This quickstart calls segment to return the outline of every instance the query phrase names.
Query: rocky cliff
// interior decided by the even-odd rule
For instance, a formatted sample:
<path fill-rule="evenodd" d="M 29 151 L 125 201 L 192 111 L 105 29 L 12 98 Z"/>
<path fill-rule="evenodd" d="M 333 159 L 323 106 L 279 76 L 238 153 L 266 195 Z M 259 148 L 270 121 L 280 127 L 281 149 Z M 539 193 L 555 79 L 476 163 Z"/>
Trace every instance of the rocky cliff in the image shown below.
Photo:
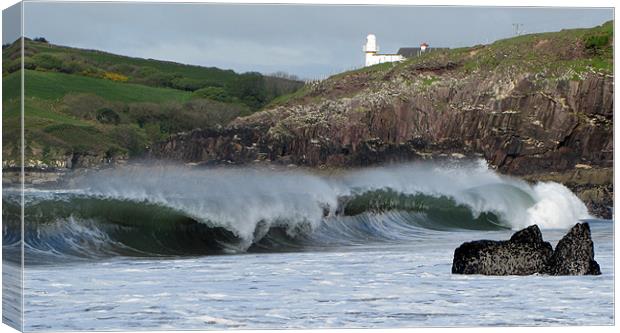
<path fill-rule="evenodd" d="M 525 177 L 531 180 L 552 178 L 563 182 L 580 194 L 595 214 L 608 217 L 612 195 L 613 137 L 613 80 L 611 60 L 611 36 L 611 22 L 600 27 L 524 36 L 497 42 L 490 45 L 434 53 L 398 64 L 383 64 L 341 74 L 307 86 L 291 100 L 248 117 L 238 119 L 225 128 L 193 131 L 176 135 L 154 146 L 151 151 L 152 157 L 173 159 L 197 163 L 245 163 L 259 161 L 320 167 L 361 166 L 384 162 L 434 158 L 443 156 L 484 158 L 501 172 Z M 580 171 L 597 180 L 593 183 L 573 175 Z M 590 40 L 600 37 L 593 47 Z"/>

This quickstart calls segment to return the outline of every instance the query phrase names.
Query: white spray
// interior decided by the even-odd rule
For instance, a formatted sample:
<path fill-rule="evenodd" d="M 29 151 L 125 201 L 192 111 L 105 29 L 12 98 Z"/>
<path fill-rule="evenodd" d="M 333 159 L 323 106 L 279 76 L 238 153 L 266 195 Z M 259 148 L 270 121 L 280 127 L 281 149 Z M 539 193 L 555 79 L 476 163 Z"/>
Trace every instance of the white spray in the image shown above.
<path fill-rule="evenodd" d="M 177 209 L 202 222 L 215 223 L 232 231 L 250 244 L 258 223 L 264 223 L 268 226 L 281 226 L 292 232 L 299 222 L 315 227 L 324 221 L 324 212 L 327 206 L 334 214 L 340 197 L 372 190 L 387 189 L 406 194 L 420 194 L 452 197 L 457 203 L 469 206 L 474 214 L 493 212 L 515 230 L 536 223 L 542 228 L 567 228 L 580 219 L 589 218 L 585 205 L 568 188 L 556 183 L 539 183 L 533 186 L 517 179 L 499 175 L 488 168 L 484 162 L 441 165 L 420 163 L 345 171 L 327 175 L 298 170 L 278 170 L 243 168 L 191 168 L 179 166 L 132 166 L 106 170 L 75 179 L 71 186 L 92 195 L 112 198 L 151 202 Z"/>

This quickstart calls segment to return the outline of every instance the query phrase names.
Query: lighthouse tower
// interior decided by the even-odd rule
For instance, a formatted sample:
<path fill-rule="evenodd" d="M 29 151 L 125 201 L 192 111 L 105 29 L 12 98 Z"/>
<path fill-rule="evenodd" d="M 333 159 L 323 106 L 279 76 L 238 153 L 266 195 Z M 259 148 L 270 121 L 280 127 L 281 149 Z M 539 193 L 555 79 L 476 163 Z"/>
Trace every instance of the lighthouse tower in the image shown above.
<path fill-rule="evenodd" d="M 375 59 L 376 54 L 378 51 L 378 49 L 376 41 L 376 36 L 373 34 L 368 34 L 366 40 L 367 38 L 366 44 L 365 44 L 363 49 L 365 53 L 365 66 L 369 66 L 377 63 Z"/>
<path fill-rule="evenodd" d="M 381 63 L 388 62 L 395 62 L 404 60 L 403 56 L 396 54 L 378 54 L 379 49 L 377 43 L 375 34 L 369 34 L 366 39 L 366 43 L 363 48 L 365 55 L 365 66 L 370 66 Z"/>

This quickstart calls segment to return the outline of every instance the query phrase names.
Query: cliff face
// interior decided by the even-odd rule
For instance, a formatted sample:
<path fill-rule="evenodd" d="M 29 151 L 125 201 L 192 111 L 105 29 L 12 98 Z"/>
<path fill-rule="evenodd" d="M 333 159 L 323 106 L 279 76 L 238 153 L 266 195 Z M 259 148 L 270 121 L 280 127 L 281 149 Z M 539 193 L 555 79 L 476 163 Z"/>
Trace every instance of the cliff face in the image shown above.
<path fill-rule="evenodd" d="M 597 184 L 586 184 L 566 175 L 564 183 L 577 191 L 598 189 L 604 192 L 603 199 L 587 202 L 597 215 L 609 216 L 605 204 L 611 202 L 612 186 L 611 168 L 613 163 L 613 77 L 609 71 L 582 64 L 590 56 L 579 34 L 569 44 L 562 40 L 561 47 L 555 36 L 539 35 L 520 42 L 533 49 L 541 45 L 531 61 L 517 51 L 510 53 L 508 47 L 500 44 L 431 55 L 397 65 L 385 64 L 343 74 L 307 87 L 305 94 L 290 102 L 235 121 L 228 127 L 216 130 L 196 130 L 176 135 L 152 147 L 151 156 L 199 163 L 222 162 L 238 164 L 259 161 L 312 166 L 360 166 L 390 161 L 402 161 L 446 156 L 461 157 L 482 157 L 501 172 L 536 179 L 546 178 L 550 174 L 569 174 L 577 169 L 594 173 L 601 171 L 604 179 Z M 525 47 L 517 43 L 516 49 Z"/>
<path fill-rule="evenodd" d="M 362 165 L 391 160 L 399 160 L 443 154 L 479 154 L 502 171 L 521 175 L 539 171 L 561 171 L 573 168 L 578 164 L 611 168 L 613 149 L 612 123 L 613 109 L 613 78 L 605 76 L 591 75 L 580 81 L 558 81 L 552 86 L 539 86 L 527 75 L 500 83 L 493 77 L 481 81 L 475 78 L 445 79 L 447 84 L 437 83 L 422 92 L 406 84 L 398 85 L 390 83 L 378 91 L 365 91 L 350 97 L 322 100 L 317 103 L 279 107 L 248 118 L 239 119 L 227 128 L 220 130 L 198 130 L 173 136 L 168 141 L 158 144 L 152 151 L 156 157 L 180 159 L 191 162 L 214 161 L 229 161 L 240 163 L 266 159 L 278 162 L 317 166 L 339 166 Z"/>

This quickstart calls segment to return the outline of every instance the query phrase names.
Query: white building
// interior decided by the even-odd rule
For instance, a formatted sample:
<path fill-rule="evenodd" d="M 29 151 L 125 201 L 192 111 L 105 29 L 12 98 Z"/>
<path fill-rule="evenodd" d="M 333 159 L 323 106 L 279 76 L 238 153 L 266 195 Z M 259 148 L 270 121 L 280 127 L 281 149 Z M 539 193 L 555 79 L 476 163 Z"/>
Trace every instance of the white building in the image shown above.
<path fill-rule="evenodd" d="M 381 63 L 390 62 L 397 62 L 402 61 L 408 58 L 413 58 L 421 56 L 426 53 L 441 51 L 445 51 L 449 49 L 445 47 L 430 47 L 428 43 L 425 42 L 421 43 L 419 47 L 401 47 L 396 54 L 378 54 L 379 49 L 376 40 L 376 36 L 370 33 L 367 37 L 367 41 L 363 48 L 365 55 L 365 66 L 370 66 Z"/>
<path fill-rule="evenodd" d="M 379 49 L 376 40 L 376 36 L 373 34 L 369 34 L 367 37 L 367 41 L 363 48 L 365 55 L 365 66 L 370 66 L 381 63 L 390 62 L 396 62 L 401 61 L 405 59 L 402 55 L 396 54 L 378 54 Z"/>

